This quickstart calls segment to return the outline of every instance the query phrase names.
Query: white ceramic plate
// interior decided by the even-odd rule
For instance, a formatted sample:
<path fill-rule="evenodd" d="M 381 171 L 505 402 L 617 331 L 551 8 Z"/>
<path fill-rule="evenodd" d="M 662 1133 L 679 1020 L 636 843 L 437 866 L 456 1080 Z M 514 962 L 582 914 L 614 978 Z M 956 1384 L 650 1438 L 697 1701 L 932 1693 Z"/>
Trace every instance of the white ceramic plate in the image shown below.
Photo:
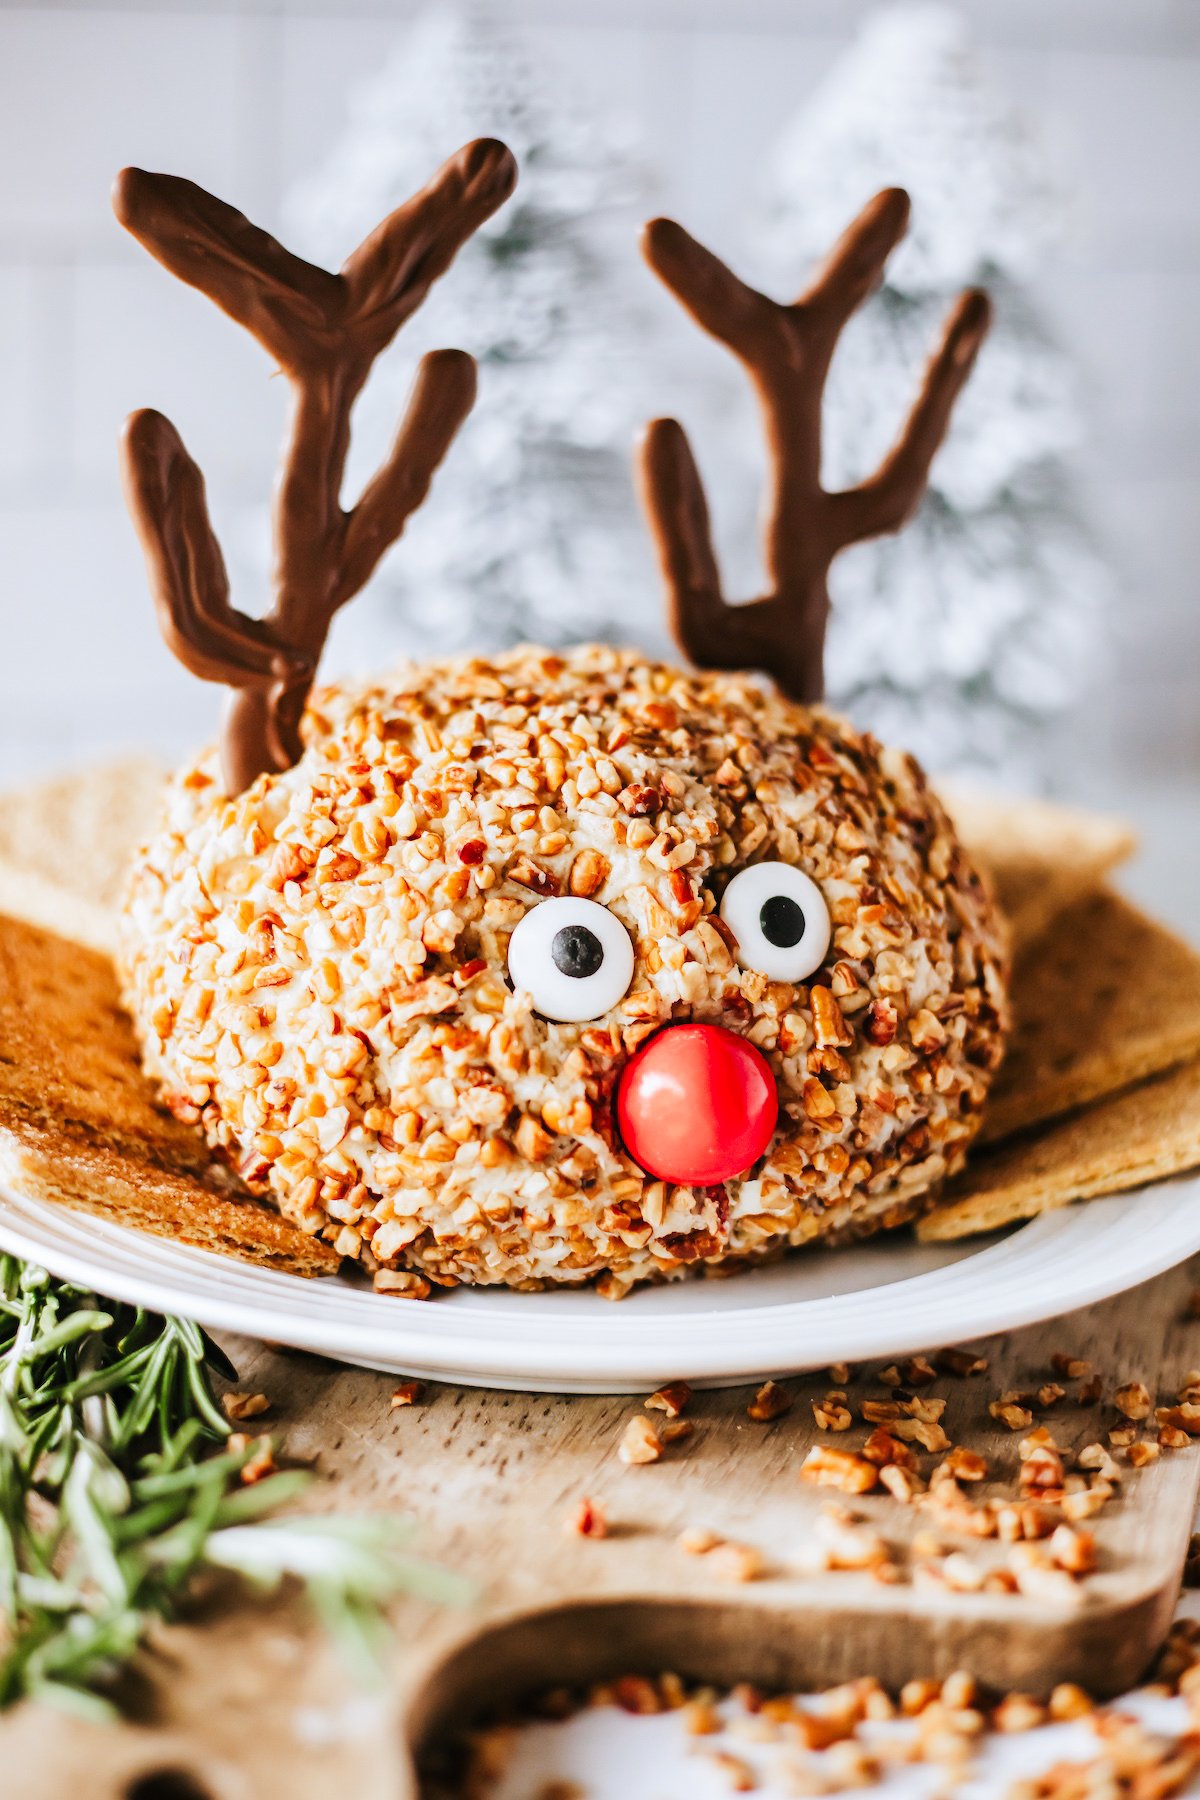
<path fill-rule="evenodd" d="M 618 1392 L 649 1389 L 676 1375 L 707 1384 L 745 1382 L 822 1366 L 929 1349 L 1041 1321 L 1135 1286 L 1200 1250 L 1200 1178 L 1189 1177 L 1130 1194 L 1050 1213 L 1002 1235 L 946 1246 L 919 1246 L 903 1233 L 837 1251 L 810 1250 L 774 1265 L 719 1281 L 690 1281 L 637 1291 L 616 1305 L 588 1291 L 535 1293 L 460 1289 L 426 1304 L 386 1297 L 351 1279 L 306 1280 L 195 1250 L 0 1190 L 0 1247 L 115 1298 L 369 1367 L 469 1384 L 552 1392 Z"/>

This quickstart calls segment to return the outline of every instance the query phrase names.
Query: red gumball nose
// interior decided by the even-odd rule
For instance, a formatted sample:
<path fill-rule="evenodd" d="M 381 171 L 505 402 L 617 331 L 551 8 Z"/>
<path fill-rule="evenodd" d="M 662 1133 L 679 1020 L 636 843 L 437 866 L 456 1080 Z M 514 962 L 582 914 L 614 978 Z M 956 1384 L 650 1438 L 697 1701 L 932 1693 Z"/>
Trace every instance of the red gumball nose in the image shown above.
<path fill-rule="evenodd" d="M 762 1054 L 744 1038 L 723 1027 L 701 1024 L 670 1025 L 647 1042 L 627 1064 L 617 1091 L 617 1120 L 626 1151 L 645 1171 L 661 1179 L 693 1186 L 712 1186 L 745 1172 L 765 1150 L 777 1123 L 778 1101 L 774 1078 Z"/>

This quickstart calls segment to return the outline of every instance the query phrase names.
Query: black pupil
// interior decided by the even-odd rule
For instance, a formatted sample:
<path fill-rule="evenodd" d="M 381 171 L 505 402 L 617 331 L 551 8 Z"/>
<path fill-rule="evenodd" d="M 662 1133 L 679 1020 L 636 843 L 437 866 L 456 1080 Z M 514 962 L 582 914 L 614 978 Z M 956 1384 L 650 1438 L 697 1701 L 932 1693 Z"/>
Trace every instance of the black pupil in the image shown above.
<path fill-rule="evenodd" d="M 597 936 L 585 926 L 575 924 L 562 927 L 554 936 L 551 946 L 552 959 L 560 972 L 573 979 L 584 979 L 593 975 L 601 968 L 604 958 L 603 946 Z"/>
<path fill-rule="evenodd" d="M 760 911 L 759 920 L 764 937 L 775 947 L 793 947 L 801 940 L 805 929 L 805 919 L 801 908 L 795 900 L 785 895 L 774 895 L 764 902 Z"/>

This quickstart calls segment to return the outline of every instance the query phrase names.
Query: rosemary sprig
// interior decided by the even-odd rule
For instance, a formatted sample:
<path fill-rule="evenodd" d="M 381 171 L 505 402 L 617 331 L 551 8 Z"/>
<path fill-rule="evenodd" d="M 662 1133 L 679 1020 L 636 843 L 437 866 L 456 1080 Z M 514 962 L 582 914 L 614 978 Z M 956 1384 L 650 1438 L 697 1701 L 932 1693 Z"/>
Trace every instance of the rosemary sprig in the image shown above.
<path fill-rule="evenodd" d="M 263 1589 L 290 1575 L 300 1581 L 321 1618 L 364 1666 L 376 1665 L 388 1599 L 402 1591 L 449 1603 L 467 1599 L 466 1584 L 409 1556 L 409 1528 L 389 1517 L 267 1517 L 310 1483 L 304 1471 L 275 1472 L 247 1487 L 240 1477 L 257 1446 L 230 1446 L 230 1426 L 213 1392 L 212 1376 L 237 1377 L 219 1347 L 194 1324 L 101 1299 L 12 1257 L 0 1256 L 0 1708 L 28 1695 L 99 1716 L 114 1710 L 106 1690 L 136 1652 L 152 1619 L 173 1617 L 201 1569 L 227 1569 Z"/>

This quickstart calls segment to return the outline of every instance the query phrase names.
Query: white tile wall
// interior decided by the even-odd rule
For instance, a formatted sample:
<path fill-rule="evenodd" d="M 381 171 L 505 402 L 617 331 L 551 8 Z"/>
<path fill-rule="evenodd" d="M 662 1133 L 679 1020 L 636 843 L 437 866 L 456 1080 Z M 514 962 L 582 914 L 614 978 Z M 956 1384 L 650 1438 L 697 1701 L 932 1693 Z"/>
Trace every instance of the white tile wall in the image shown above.
<path fill-rule="evenodd" d="M 4 11 L 0 26 L 0 166 L 6 173 L 0 188 L 0 229 L 39 244 L 100 246 L 107 239 L 106 196 L 112 173 L 124 162 L 149 161 L 151 166 L 186 167 L 195 179 L 221 193 L 233 188 L 239 176 L 241 26 L 237 16 L 214 13 L 16 8 Z"/>
<path fill-rule="evenodd" d="M 70 390 L 69 436 L 66 448 L 70 466 L 82 481 L 108 488 L 113 480 L 116 434 L 122 420 L 138 405 L 153 405 L 177 422 L 194 457 L 212 480 L 250 492 L 263 491 L 280 445 L 287 393 L 268 356 L 244 331 L 236 329 L 203 295 L 167 277 L 153 260 L 139 253 L 137 262 L 82 266 L 75 272 L 73 341 L 75 364 Z"/>
<path fill-rule="evenodd" d="M 199 297 L 171 283 L 122 237 L 107 208 L 109 178 L 127 160 L 189 174 L 273 225 L 283 187 L 318 163 L 343 121 L 351 86 L 375 67 L 413 0 L 143 0 L 142 4 L 11 5 L 0 6 L 0 773 L 144 733 L 170 748 L 204 728 L 216 698 L 180 672 L 157 642 L 135 545 L 120 506 L 112 444 L 121 418 L 135 404 L 157 404 L 176 418 L 206 472 L 219 527 L 232 546 L 269 483 L 284 398 L 258 350 Z M 1046 271 L 1046 300 L 1079 354 L 1095 408 L 1089 455 L 1101 515 L 1126 582 L 1120 657 L 1074 734 L 1079 762 L 1108 754 L 1122 771 L 1200 768 L 1200 194 L 1200 3 L 1191 0 L 965 0 L 995 75 L 1047 115 L 1077 174 L 1079 229 L 1060 266 Z M 701 233 L 731 240 L 759 154 L 845 42 L 868 0 L 511 0 L 569 72 L 636 117 L 664 176 L 664 200 Z"/>

